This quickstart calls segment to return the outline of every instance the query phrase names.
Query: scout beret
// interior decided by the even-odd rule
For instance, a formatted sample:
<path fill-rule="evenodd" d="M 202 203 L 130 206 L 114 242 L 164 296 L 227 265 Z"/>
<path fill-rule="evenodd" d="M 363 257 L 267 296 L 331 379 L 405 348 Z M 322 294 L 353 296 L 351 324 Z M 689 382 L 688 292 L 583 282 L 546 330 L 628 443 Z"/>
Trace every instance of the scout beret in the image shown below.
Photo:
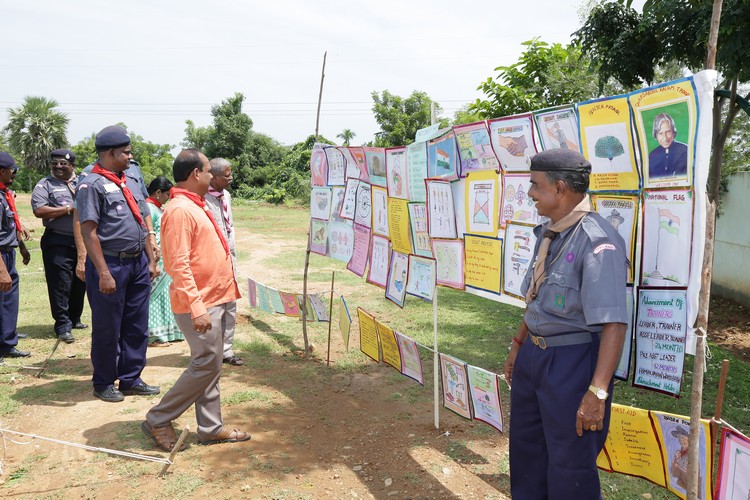
<path fill-rule="evenodd" d="M 58 158 L 63 158 L 71 162 L 75 163 L 76 154 L 71 151 L 67 149 L 56 149 L 51 151 L 51 159 Z"/>
<path fill-rule="evenodd" d="M 583 156 L 579 152 L 567 149 L 550 149 L 539 153 L 531 158 L 530 171 L 543 171 L 547 172 L 562 171 L 580 172 L 591 173 L 591 163 Z"/>
<path fill-rule="evenodd" d="M 97 150 L 103 150 L 122 147 L 130 144 L 130 138 L 124 128 L 116 125 L 112 125 L 104 128 L 97 135 L 95 139 L 95 146 Z"/>
<path fill-rule="evenodd" d="M 686 436 L 684 437 L 689 437 L 689 433 L 688 432 L 685 428 L 681 426 L 678 426 L 670 432 L 673 437 Z"/>
<path fill-rule="evenodd" d="M 4 168 L 17 169 L 18 167 L 13 158 L 9 153 L 5 152 L 0 152 L 0 168 Z"/>

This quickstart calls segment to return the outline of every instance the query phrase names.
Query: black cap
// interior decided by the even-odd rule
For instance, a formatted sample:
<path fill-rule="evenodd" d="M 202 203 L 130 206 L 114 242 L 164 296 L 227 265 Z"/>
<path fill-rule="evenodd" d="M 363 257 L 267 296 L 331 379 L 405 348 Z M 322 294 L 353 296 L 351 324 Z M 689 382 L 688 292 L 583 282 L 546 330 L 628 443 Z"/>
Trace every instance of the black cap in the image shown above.
<path fill-rule="evenodd" d="M 115 125 L 114 125 L 103 128 L 97 135 L 95 139 L 95 146 L 97 150 L 104 150 L 114 148 L 118 148 L 126 146 L 130 144 L 130 138 L 127 134 L 127 131 L 122 127 Z"/>
<path fill-rule="evenodd" d="M 688 432 L 685 428 L 681 426 L 678 426 L 670 432 L 673 437 L 686 436 L 684 437 L 689 437 L 689 433 Z"/>
<path fill-rule="evenodd" d="M 18 169 L 18 166 L 13 158 L 9 153 L 5 152 L 0 152 L 0 168 Z"/>
<path fill-rule="evenodd" d="M 591 173 L 591 163 L 582 155 L 579 152 L 568 149 L 550 149 L 539 153 L 531 158 L 530 171 L 566 171 Z"/>
<path fill-rule="evenodd" d="M 66 149 L 56 149 L 52 150 L 50 155 L 52 159 L 58 158 L 62 158 L 67 160 L 74 164 L 76 156 L 72 151 Z"/>

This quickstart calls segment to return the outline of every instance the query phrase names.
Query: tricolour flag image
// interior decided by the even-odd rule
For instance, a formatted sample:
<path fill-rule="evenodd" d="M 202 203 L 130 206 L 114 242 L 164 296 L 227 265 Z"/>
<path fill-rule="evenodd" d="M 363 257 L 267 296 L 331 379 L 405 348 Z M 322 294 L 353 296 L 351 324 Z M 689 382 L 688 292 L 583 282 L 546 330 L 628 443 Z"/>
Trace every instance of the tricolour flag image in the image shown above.
<path fill-rule="evenodd" d="M 672 234 L 677 235 L 679 234 L 679 227 L 680 221 L 679 217 L 675 215 L 668 209 L 659 209 L 660 223 L 659 228 L 663 229 Z"/>

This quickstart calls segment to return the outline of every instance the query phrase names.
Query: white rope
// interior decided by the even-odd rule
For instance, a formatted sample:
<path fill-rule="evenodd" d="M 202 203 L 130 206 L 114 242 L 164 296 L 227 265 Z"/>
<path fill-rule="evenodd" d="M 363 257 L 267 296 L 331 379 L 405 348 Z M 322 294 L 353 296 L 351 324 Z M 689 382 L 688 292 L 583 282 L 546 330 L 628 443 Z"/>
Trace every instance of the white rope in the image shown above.
<path fill-rule="evenodd" d="M 711 360 L 713 356 L 710 350 L 708 343 L 707 334 L 706 330 L 700 327 L 695 334 L 696 337 L 702 338 L 702 342 L 704 351 L 704 357 L 707 361 Z M 704 363 L 704 373 L 706 373 L 708 368 L 708 363 Z"/>
<path fill-rule="evenodd" d="M 731 430 L 742 437 L 747 440 L 750 440 L 747 436 L 746 436 L 740 431 L 724 420 L 722 419 L 716 419 L 714 416 L 710 421 L 721 426 L 729 428 Z"/>

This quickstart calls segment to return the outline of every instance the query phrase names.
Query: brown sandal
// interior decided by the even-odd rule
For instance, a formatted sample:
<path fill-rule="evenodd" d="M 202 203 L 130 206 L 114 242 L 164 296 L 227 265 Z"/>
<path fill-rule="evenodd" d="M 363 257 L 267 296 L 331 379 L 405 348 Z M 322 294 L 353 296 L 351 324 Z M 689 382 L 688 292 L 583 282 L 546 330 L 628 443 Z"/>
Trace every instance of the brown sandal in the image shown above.
<path fill-rule="evenodd" d="M 237 429 L 231 430 L 225 427 L 223 427 L 220 431 L 209 439 L 200 441 L 198 441 L 198 445 L 210 445 L 224 443 L 231 443 L 247 441 L 251 439 L 251 435 L 249 433 L 238 430 Z"/>
<path fill-rule="evenodd" d="M 172 426 L 171 422 L 164 425 L 157 426 L 153 426 L 147 421 L 141 422 L 141 428 L 144 433 L 153 440 L 158 447 L 163 450 L 168 452 L 172 451 L 178 439 L 176 434 Z M 178 451 L 183 451 L 188 447 L 184 442 Z"/>

